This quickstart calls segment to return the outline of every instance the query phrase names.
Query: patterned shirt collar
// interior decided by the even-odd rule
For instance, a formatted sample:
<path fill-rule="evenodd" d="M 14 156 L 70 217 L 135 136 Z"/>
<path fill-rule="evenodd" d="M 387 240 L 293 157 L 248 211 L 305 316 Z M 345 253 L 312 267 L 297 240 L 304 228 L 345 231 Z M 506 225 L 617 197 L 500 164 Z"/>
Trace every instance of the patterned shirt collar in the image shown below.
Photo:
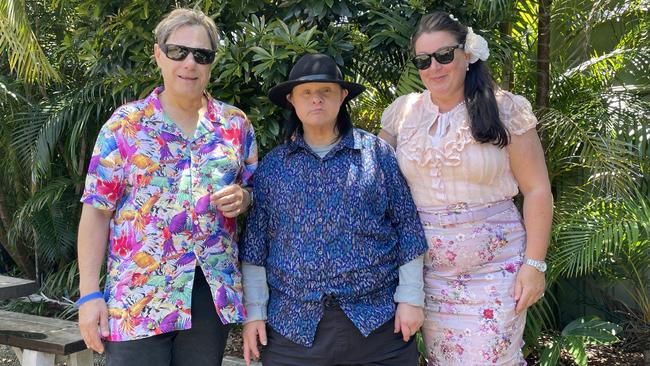
<path fill-rule="evenodd" d="M 145 100 L 147 107 L 152 109 L 153 113 L 151 117 L 151 122 L 158 122 L 162 124 L 162 128 L 171 133 L 181 136 L 186 137 L 182 132 L 180 128 L 165 116 L 160 99 L 160 95 L 164 90 L 164 86 L 159 86 L 152 91 Z M 214 133 L 216 129 L 215 122 L 223 124 L 223 120 L 219 116 L 220 108 L 218 108 L 219 103 L 214 100 L 207 91 L 203 91 L 203 96 L 207 98 L 207 110 L 198 122 L 197 128 L 190 140 L 194 140 L 208 133 Z"/>

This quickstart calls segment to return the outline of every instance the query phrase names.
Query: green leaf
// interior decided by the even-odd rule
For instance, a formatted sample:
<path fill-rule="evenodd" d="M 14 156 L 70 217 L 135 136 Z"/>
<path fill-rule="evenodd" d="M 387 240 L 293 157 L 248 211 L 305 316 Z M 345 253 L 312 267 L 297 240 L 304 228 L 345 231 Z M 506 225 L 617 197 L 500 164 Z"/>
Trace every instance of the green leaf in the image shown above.
<path fill-rule="evenodd" d="M 567 351 L 572 357 L 576 363 L 580 366 L 587 366 L 587 360 L 588 362 L 585 346 L 585 339 L 581 337 L 575 336 L 565 337 L 564 344 Z"/>
<path fill-rule="evenodd" d="M 554 340 L 553 342 L 545 347 L 540 356 L 540 366 L 556 366 L 560 358 L 561 350 L 561 344 L 559 340 Z"/>
<path fill-rule="evenodd" d="M 273 55 L 268 51 L 263 48 L 256 46 L 255 47 L 251 47 L 251 50 L 256 53 L 259 57 L 258 60 L 261 60 L 265 58 L 273 58 Z"/>
<path fill-rule="evenodd" d="M 269 125 L 269 132 L 273 135 L 278 135 L 280 131 L 279 130 L 279 123 L 278 125 L 277 121 L 271 121 Z"/>
<path fill-rule="evenodd" d="M 621 329 L 618 325 L 600 319 L 594 316 L 585 316 L 587 317 L 582 317 L 575 320 L 570 323 L 563 329 L 562 334 L 564 336 L 576 337 L 576 336 L 589 338 L 591 340 L 601 343 L 611 343 L 619 340 L 617 336 Z"/>

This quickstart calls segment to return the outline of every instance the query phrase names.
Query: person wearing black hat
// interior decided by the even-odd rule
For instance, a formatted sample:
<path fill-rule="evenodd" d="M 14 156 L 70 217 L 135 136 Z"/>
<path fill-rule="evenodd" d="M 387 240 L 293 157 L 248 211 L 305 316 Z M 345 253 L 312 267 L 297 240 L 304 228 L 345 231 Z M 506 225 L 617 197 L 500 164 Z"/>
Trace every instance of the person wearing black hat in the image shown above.
<path fill-rule="evenodd" d="M 331 57 L 321 54 L 308 54 L 299 59 L 290 72 L 289 79 L 269 90 L 270 101 L 292 112 L 285 126 L 285 142 L 268 153 L 258 168 L 254 180 L 253 203 L 240 253 L 243 274 L 244 302 L 247 312 L 243 334 L 245 359 L 249 364 L 251 354 L 259 358 L 258 339 L 264 346 L 261 353 L 264 366 L 288 365 L 418 365 L 418 355 L 413 337 L 423 322 L 422 258 L 427 246 L 410 192 L 399 170 L 393 149 L 388 144 L 371 134 L 352 127 L 347 103 L 365 90 L 362 85 L 345 81 L 339 68 Z"/>

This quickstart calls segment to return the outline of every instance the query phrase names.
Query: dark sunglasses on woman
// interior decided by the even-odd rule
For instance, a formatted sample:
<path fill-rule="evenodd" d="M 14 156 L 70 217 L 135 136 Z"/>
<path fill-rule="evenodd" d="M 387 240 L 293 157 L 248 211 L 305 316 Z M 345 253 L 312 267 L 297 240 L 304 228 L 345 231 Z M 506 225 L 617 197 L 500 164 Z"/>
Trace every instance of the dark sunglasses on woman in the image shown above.
<path fill-rule="evenodd" d="M 161 44 L 160 48 L 165 54 L 169 59 L 176 61 L 183 61 L 191 51 L 195 62 L 203 65 L 210 64 L 214 61 L 216 52 L 213 50 L 201 48 L 193 48 L 185 46 L 170 44 Z"/>
<path fill-rule="evenodd" d="M 458 45 L 443 47 L 434 52 L 430 54 L 420 54 L 413 57 L 411 61 L 415 66 L 419 70 L 425 70 L 429 68 L 431 64 L 433 58 L 440 64 L 447 64 L 451 63 L 454 59 L 455 53 L 455 49 L 463 49 L 464 45 L 462 44 L 456 44 Z"/>

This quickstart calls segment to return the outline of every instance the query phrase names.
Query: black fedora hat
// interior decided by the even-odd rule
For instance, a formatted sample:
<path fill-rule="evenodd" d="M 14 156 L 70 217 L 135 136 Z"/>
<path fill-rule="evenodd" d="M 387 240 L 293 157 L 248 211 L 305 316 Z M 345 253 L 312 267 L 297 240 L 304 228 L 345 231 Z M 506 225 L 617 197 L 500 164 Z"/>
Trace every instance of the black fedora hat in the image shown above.
<path fill-rule="evenodd" d="M 349 92 L 343 103 L 347 102 L 357 96 L 365 90 L 365 86 L 352 82 L 348 82 L 344 80 L 341 72 L 336 63 L 330 56 L 323 54 L 306 54 L 299 59 L 293 67 L 290 72 L 288 81 L 278 84 L 269 90 L 268 96 L 271 101 L 277 105 L 284 108 L 289 108 L 289 104 L 286 97 L 296 85 L 313 82 L 322 82 L 335 83 L 340 85 Z"/>

